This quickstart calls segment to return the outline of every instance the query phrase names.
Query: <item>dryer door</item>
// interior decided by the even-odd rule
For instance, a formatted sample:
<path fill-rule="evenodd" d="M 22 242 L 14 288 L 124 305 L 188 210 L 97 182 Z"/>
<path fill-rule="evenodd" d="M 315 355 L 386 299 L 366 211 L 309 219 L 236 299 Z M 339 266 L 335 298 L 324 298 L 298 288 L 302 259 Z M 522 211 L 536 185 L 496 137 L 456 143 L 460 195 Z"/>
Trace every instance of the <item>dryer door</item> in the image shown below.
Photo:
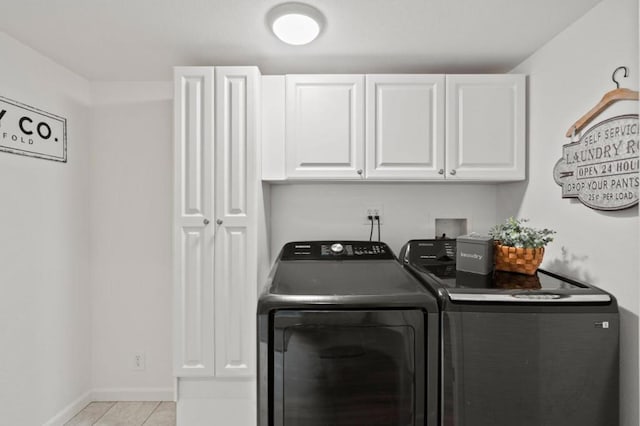
<path fill-rule="evenodd" d="M 372 310 L 368 311 L 277 311 L 274 316 L 273 370 L 273 424 L 278 426 L 363 425 L 424 425 L 424 359 L 424 313 L 419 310 Z"/>

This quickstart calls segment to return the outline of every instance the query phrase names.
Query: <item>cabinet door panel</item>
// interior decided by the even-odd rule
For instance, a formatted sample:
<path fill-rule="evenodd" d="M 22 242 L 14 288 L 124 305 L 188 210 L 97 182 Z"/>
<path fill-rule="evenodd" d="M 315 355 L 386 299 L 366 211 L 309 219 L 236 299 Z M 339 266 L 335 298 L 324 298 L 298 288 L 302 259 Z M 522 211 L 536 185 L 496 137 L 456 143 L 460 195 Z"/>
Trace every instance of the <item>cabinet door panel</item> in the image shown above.
<path fill-rule="evenodd" d="M 210 376 L 214 373 L 213 351 L 213 229 L 205 223 L 213 217 L 213 210 L 211 193 L 213 173 L 212 149 L 213 141 L 213 68 L 207 67 L 176 67 L 175 84 L 175 113 L 174 228 L 174 373 L 178 376 Z"/>
<path fill-rule="evenodd" d="M 205 183 L 203 181 L 206 176 L 203 164 L 205 160 L 203 153 L 206 148 L 204 144 L 205 140 L 205 125 L 203 121 L 206 107 L 203 101 L 206 83 L 201 76 L 185 76 L 181 82 L 181 89 L 183 96 L 181 100 L 184 113 L 181 124 L 182 155 L 183 163 L 182 172 L 184 187 L 182 202 L 182 216 L 198 215 L 203 216 L 203 202 L 207 196 L 204 192 Z"/>
<path fill-rule="evenodd" d="M 447 179 L 492 180 L 522 180 L 525 176 L 525 77 L 521 75 L 457 75 L 447 76 Z"/>
<path fill-rule="evenodd" d="M 181 300 L 180 335 L 184 336 L 183 344 L 180 349 L 181 368 L 199 375 L 204 374 L 203 370 L 211 373 L 211 365 L 207 362 L 211 360 L 212 350 L 212 342 L 208 325 L 213 320 L 210 303 L 212 296 L 211 282 L 213 278 L 207 256 L 211 251 L 210 244 L 211 240 L 203 227 L 189 229 L 183 226 L 181 244 L 183 256 L 181 264 L 182 273 L 182 282 L 188 283 L 181 288 Z"/>
<path fill-rule="evenodd" d="M 255 300 L 255 286 L 250 281 L 249 274 L 252 269 L 247 263 L 246 253 L 249 245 L 247 227 L 223 226 L 218 231 L 217 240 L 216 261 L 217 267 L 215 300 L 216 360 L 216 376 L 234 376 L 251 374 L 254 370 L 253 364 L 254 360 L 253 354 L 255 346 L 254 307 L 251 301 Z"/>
<path fill-rule="evenodd" d="M 364 77 L 360 75 L 287 75 L 286 80 L 286 165 L 288 177 L 303 178 L 319 178 L 324 177 L 350 179 L 361 178 L 357 171 L 362 169 L 363 157 L 363 139 Z"/>
<path fill-rule="evenodd" d="M 224 118 L 220 124 L 222 135 L 217 140 L 220 148 L 219 167 L 221 167 L 222 175 L 219 180 L 224 200 L 222 213 L 226 216 L 247 216 L 247 163 L 248 159 L 247 120 L 246 102 L 247 98 L 247 77 L 243 75 L 239 76 L 227 75 L 219 77 L 219 93 L 222 100 L 222 104 L 219 110 Z"/>
<path fill-rule="evenodd" d="M 444 75 L 369 75 L 367 79 L 367 122 L 366 145 L 366 178 L 399 179 L 413 179 L 440 178 L 438 171 L 444 167 Z"/>
<path fill-rule="evenodd" d="M 217 67 L 216 72 L 216 117 L 218 123 L 216 137 L 217 178 L 215 196 L 216 211 L 215 264 L 215 376 L 220 377 L 250 376 L 255 374 L 255 309 L 257 297 L 257 254 L 256 187 L 259 180 L 256 153 L 256 133 L 258 129 L 257 114 L 259 75 L 257 68 L 237 67 Z"/>

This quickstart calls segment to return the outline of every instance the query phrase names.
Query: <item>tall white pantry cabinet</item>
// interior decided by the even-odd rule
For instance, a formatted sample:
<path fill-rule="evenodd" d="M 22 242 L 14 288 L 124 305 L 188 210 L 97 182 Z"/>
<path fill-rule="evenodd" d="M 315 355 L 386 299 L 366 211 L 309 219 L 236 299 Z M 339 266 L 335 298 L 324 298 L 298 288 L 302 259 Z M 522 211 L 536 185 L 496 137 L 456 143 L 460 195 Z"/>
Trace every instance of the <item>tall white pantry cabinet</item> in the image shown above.
<path fill-rule="evenodd" d="M 174 314 L 174 374 L 179 378 L 193 377 L 219 379 L 255 377 L 255 311 L 258 289 L 258 239 L 259 177 L 257 139 L 259 126 L 258 117 L 260 74 L 256 67 L 177 67 L 174 71 L 174 133 Z"/>

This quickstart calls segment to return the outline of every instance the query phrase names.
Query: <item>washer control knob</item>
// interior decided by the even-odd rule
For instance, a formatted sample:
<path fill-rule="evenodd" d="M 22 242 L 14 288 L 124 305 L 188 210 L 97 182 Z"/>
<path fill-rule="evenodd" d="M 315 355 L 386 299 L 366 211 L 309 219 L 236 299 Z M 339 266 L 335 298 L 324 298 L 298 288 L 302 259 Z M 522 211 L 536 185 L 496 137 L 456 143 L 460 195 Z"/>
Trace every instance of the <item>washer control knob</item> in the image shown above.
<path fill-rule="evenodd" d="M 343 252 L 344 250 L 344 248 L 342 244 L 338 243 L 335 243 L 331 245 L 331 252 L 335 254 L 339 254 Z"/>

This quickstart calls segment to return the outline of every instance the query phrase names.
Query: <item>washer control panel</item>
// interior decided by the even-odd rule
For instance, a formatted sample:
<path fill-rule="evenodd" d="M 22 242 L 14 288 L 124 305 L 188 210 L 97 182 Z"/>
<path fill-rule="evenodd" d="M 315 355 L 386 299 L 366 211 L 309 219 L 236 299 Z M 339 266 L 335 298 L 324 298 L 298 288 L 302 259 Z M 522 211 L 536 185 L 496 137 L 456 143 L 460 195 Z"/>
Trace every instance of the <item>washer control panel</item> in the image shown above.
<path fill-rule="evenodd" d="M 294 242 L 286 244 L 283 249 L 281 255 L 281 260 L 351 260 L 374 259 L 395 259 L 394 254 L 385 243 L 369 241 L 312 241 L 308 242 Z"/>

